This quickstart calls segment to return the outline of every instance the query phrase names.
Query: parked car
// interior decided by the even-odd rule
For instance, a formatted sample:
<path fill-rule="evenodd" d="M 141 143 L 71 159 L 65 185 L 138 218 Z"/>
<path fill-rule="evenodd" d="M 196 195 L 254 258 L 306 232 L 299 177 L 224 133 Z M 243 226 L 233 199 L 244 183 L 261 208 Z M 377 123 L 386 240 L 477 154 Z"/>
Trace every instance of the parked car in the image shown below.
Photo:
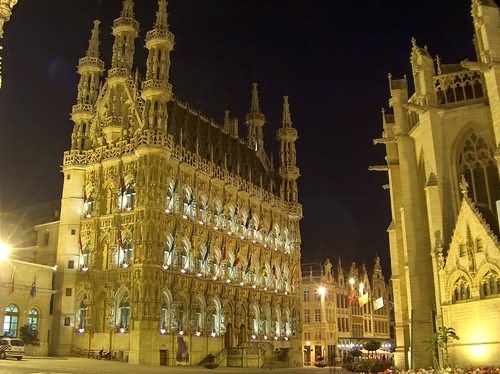
<path fill-rule="evenodd" d="M 24 353 L 25 346 L 23 340 L 18 338 L 2 337 L 4 338 L 0 338 L 0 359 L 5 359 L 11 357 L 15 358 L 18 360 L 22 360 Z"/>

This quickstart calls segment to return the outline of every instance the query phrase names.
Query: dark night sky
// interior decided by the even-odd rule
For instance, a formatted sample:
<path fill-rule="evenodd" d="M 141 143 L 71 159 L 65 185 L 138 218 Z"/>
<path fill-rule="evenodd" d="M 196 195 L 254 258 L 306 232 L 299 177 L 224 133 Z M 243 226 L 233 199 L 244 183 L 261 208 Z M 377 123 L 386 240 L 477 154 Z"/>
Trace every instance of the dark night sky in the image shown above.
<path fill-rule="evenodd" d="M 383 146 L 372 146 L 372 139 L 381 133 L 380 107 L 387 105 L 387 72 L 397 75 L 410 74 L 409 56 L 411 35 L 421 44 L 428 44 L 431 53 L 439 53 L 444 63 L 457 62 L 466 57 L 473 57 L 470 0 L 373 1 L 287 0 L 169 0 L 171 30 L 177 35 L 171 74 L 176 94 L 211 117 L 221 120 L 224 109 L 230 109 L 242 119 L 248 109 L 250 83 L 256 79 L 260 84 L 262 106 L 267 118 L 267 149 L 275 149 L 275 134 L 281 115 L 281 96 L 290 95 L 294 122 L 301 136 L 297 148 L 301 169 L 300 194 L 305 216 L 302 225 L 304 262 L 341 255 L 347 260 L 369 261 L 378 251 L 387 267 L 389 257 L 386 230 L 390 217 L 388 193 L 380 187 L 387 182 L 386 174 L 367 172 L 368 165 L 383 163 Z M 101 48 L 108 66 L 111 52 L 111 21 L 119 15 L 121 0 L 21 0 L 14 10 L 14 17 L 6 26 L 4 61 L 4 85 L 0 93 L 0 209 L 9 209 L 40 201 L 59 199 L 62 186 L 60 167 L 63 151 L 68 149 L 71 129 L 69 114 L 75 98 L 77 79 L 75 65 L 86 49 L 92 20 L 97 16 L 103 20 L 104 41 Z M 142 67 L 145 59 L 143 37 L 152 26 L 157 0 L 136 0 L 137 17 L 141 24 L 141 34 L 137 44 L 136 62 Z"/>

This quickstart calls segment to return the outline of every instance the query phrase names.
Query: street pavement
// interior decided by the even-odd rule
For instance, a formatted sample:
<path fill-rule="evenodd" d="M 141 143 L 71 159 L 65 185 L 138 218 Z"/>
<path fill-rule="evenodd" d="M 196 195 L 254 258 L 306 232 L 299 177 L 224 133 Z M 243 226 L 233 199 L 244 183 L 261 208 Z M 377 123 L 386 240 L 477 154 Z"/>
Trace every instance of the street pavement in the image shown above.
<path fill-rule="evenodd" d="M 211 370 L 200 367 L 150 367 L 110 361 L 99 361 L 95 359 L 75 358 L 34 358 L 26 357 L 22 361 L 12 360 L 0 360 L 0 374 L 116 374 L 154 374 L 158 373 L 175 374 L 179 374 L 220 373 L 228 374 L 231 373 L 254 374 L 261 374 L 270 372 L 274 372 L 278 374 L 297 374 L 301 373 L 310 374 L 329 374 L 334 373 L 333 368 L 314 368 L 272 369 L 249 369 L 227 368 L 219 368 Z M 336 369 L 335 374 L 340 374 L 342 370 Z"/>

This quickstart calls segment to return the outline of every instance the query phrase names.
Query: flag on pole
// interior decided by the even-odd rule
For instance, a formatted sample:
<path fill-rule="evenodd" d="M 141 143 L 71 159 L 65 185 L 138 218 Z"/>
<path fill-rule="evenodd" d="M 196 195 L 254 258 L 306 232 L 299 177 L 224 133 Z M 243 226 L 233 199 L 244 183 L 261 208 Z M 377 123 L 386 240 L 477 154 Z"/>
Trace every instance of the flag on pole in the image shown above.
<path fill-rule="evenodd" d="M 124 246 L 122 236 L 121 230 L 119 230 L 118 233 L 118 245 L 120 250 L 123 250 L 124 248 Z"/>
<path fill-rule="evenodd" d="M 367 304 L 369 300 L 368 299 L 368 291 L 358 298 L 358 300 L 359 306 L 362 307 L 366 304 Z"/>
<path fill-rule="evenodd" d="M 123 196 L 126 190 L 126 186 L 125 181 L 123 177 L 120 177 L 120 183 L 121 195 Z"/>
<path fill-rule="evenodd" d="M 250 270 L 252 257 L 250 254 L 245 271 L 245 274 L 248 274 L 249 270 Z"/>
<path fill-rule="evenodd" d="M 35 276 L 33 281 L 32 284 L 30 292 L 31 297 L 35 297 L 36 295 L 37 290 L 36 283 L 36 276 Z"/>
<path fill-rule="evenodd" d="M 237 265 L 240 261 L 239 253 L 240 251 L 240 243 L 238 242 L 234 252 L 235 258 L 233 263 L 233 267 Z"/>
<path fill-rule="evenodd" d="M 373 307 L 374 311 L 378 310 L 384 307 L 384 301 L 383 297 L 380 297 L 373 302 Z"/>
<path fill-rule="evenodd" d="M 87 195 L 85 189 L 83 192 L 83 202 L 86 203 L 87 201 Z"/>
<path fill-rule="evenodd" d="M 227 257 L 227 246 L 225 244 L 225 239 L 223 236 L 221 243 L 221 248 L 220 248 L 222 255 L 222 261 L 225 261 Z"/>
<path fill-rule="evenodd" d="M 275 279 L 277 275 L 276 269 L 276 266 L 274 265 L 273 264 L 272 270 L 272 274 Z"/>
<path fill-rule="evenodd" d="M 211 244 L 210 235 L 211 234 L 207 233 L 207 237 L 206 250 L 203 260 L 203 261 L 205 264 L 208 258 L 209 257 Z"/>

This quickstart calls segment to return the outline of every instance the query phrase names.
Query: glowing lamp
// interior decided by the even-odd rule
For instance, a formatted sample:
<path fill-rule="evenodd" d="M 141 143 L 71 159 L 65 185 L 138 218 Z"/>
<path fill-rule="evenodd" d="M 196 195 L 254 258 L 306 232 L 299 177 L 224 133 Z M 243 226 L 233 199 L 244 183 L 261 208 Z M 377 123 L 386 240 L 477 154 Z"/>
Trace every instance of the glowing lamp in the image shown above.
<path fill-rule="evenodd" d="M 181 269 L 181 273 L 184 273 L 182 274 L 186 273 L 186 270 L 185 269 Z"/>
<path fill-rule="evenodd" d="M 269 339 L 268 338 L 265 334 L 264 339 L 265 340 Z"/>
<path fill-rule="evenodd" d="M 256 340 L 256 335 L 253 335 L 251 336 L 252 340 Z"/>
<path fill-rule="evenodd" d="M 123 332 L 124 334 L 126 330 L 125 329 L 125 328 L 121 327 L 119 330 L 119 332 L 123 334 Z"/>
<path fill-rule="evenodd" d="M 169 267 L 169 266 L 165 264 L 162 266 L 163 270 L 167 270 Z"/>
<path fill-rule="evenodd" d="M 85 329 L 83 328 L 79 328 L 78 331 L 81 335 L 82 334 L 85 332 Z"/>
<path fill-rule="evenodd" d="M 286 335 L 284 339 L 286 341 L 288 341 L 289 339 Z"/>
<path fill-rule="evenodd" d="M 202 276 L 202 273 L 198 273 L 197 276 L 200 277 Z"/>
<path fill-rule="evenodd" d="M 319 287 L 317 291 L 319 296 L 320 295 L 323 299 L 326 296 L 327 290 L 324 286 L 320 286 L 322 287 Z"/>
<path fill-rule="evenodd" d="M 184 335 L 184 331 L 182 329 L 180 332 L 179 330 L 179 335 L 183 336 Z"/>
<path fill-rule="evenodd" d="M 162 328 L 161 330 L 160 328 L 160 333 L 161 335 L 165 335 L 166 333 L 166 329 Z"/>
<path fill-rule="evenodd" d="M 214 332 L 212 332 L 211 335 L 211 337 L 215 338 L 216 337 L 216 333 Z"/>
<path fill-rule="evenodd" d="M 354 286 L 355 282 L 355 279 L 351 277 L 349 280 L 349 284 L 352 286 Z"/>
<path fill-rule="evenodd" d="M 195 334 L 197 337 L 201 336 L 201 332 L 200 331 L 196 331 Z"/>
<path fill-rule="evenodd" d="M 306 344 L 304 345 L 309 346 L 311 345 L 311 342 L 310 341 L 306 341 Z"/>
<path fill-rule="evenodd" d="M 244 282 L 240 282 L 240 286 L 244 287 L 242 286 L 244 286 Z"/>
<path fill-rule="evenodd" d="M 90 269 L 88 267 L 84 267 L 80 270 L 83 272 L 86 272 Z"/>
<path fill-rule="evenodd" d="M 9 259 L 11 253 L 11 249 L 6 243 L 0 242 L 0 262 L 5 261 Z"/>

